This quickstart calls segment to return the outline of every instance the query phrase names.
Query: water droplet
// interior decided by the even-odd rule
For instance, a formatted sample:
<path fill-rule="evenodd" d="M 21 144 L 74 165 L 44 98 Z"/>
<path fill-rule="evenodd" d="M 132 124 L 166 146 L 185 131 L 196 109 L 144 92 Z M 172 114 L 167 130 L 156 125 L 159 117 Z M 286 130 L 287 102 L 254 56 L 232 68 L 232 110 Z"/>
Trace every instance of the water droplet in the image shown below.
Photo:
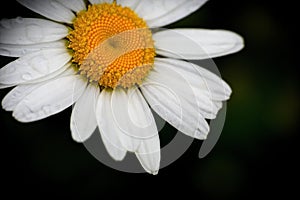
<path fill-rule="evenodd" d="M 208 134 L 203 133 L 200 129 L 197 129 L 195 133 L 195 137 L 201 139 L 206 139 L 207 135 Z"/>
<path fill-rule="evenodd" d="M 26 81 L 32 80 L 33 77 L 32 76 L 30 73 L 26 73 L 22 75 L 22 79 Z"/>
<path fill-rule="evenodd" d="M 25 20 L 21 17 L 18 17 L 14 20 L 18 23 L 23 23 L 24 21 Z"/>
<path fill-rule="evenodd" d="M 25 117 L 27 121 L 30 121 L 34 119 L 35 117 L 36 119 L 37 114 L 33 113 L 34 112 L 30 112 L 26 114 L 25 113 Z"/>
<path fill-rule="evenodd" d="M 26 25 L 26 30 L 25 30 L 28 41 L 29 40 L 33 42 L 41 42 L 45 36 L 45 34 L 43 32 L 43 28 L 36 24 L 32 24 L 27 26 Z"/>
<path fill-rule="evenodd" d="M 33 58 L 28 61 L 28 65 L 32 67 L 37 73 L 44 75 L 49 73 L 49 67 L 48 69 L 49 65 L 47 64 L 49 64 L 46 58 L 45 57 L 41 57 L 39 54 L 38 56 L 34 56 Z"/>
<path fill-rule="evenodd" d="M 42 112 L 43 110 L 44 114 L 48 115 L 46 114 L 50 114 L 51 110 L 51 106 L 49 105 L 45 105 L 43 106 L 42 107 Z"/>
<path fill-rule="evenodd" d="M 23 49 L 21 52 L 22 55 L 24 55 L 28 53 L 26 49 Z"/>

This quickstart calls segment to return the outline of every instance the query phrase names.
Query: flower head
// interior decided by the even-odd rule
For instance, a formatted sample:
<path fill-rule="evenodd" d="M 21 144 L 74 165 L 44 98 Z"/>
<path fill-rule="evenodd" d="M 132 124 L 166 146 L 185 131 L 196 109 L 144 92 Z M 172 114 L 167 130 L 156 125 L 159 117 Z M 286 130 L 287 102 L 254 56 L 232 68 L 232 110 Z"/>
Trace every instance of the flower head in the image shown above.
<path fill-rule="evenodd" d="M 116 160 L 123 160 L 127 151 L 134 152 L 145 170 L 153 174 L 158 173 L 160 160 L 160 147 L 158 131 L 150 107 L 160 116 L 184 134 L 199 139 L 205 139 L 209 131 L 209 126 L 205 119 L 213 119 L 222 105 L 222 101 L 228 100 L 232 90 L 222 79 L 205 69 L 183 60 L 206 59 L 236 52 L 243 48 L 243 39 L 233 32 L 223 30 L 181 29 L 152 31 L 152 28 L 161 27 L 176 21 L 195 11 L 207 1 L 205 0 L 180 0 L 176 1 L 166 0 L 157 1 L 153 0 L 142 1 L 136 0 L 92 0 L 88 2 L 81 0 L 17 0 L 21 4 L 49 19 L 27 18 L 3 19 L 0 23 L 0 55 L 19 58 L 0 69 L 0 88 L 15 86 L 5 97 L 2 102 L 3 109 L 13 112 L 13 117 L 22 122 L 30 122 L 42 119 L 59 112 L 74 104 L 71 119 L 71 132 L 74 140 L 80 142 L 87 140 L 98 126 L 103 142 L 109 154 Z"/>

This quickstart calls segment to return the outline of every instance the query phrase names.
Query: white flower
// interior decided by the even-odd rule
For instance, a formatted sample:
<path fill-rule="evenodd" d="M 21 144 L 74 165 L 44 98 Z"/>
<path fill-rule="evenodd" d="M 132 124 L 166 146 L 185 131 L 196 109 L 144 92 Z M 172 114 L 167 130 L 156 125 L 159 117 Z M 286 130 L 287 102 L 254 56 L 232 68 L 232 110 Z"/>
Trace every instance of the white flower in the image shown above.
<path fill-rule="evenodd" d="M 213 119 L 222 105 L 222 101 L 228 100 L 231 93 L 230 87 L 216 75 L 201 67 L 182 60 L 203 59 L 225 55 L 239 51 L 243 46 L 243 38 L 232 32 L 223 30 L 179 29 L 151 32 L 150 28 L 161 27 L 181 19 L 195 11 L 204 4 L 207 0 L 120 0 L 116 1 L 106 0 L 90 0 L 88 5 L 82 0 L 17 0 L 24 6 L 49 19 L 28 18 L 2 19 L 0 25 L 0 55 L 19 58 L 0 69 L 0 88 L 15 86 L 5 97 L 2 102 L 3 109 L 13 112 L 13 117 L 22 122 L 30 122 L 42 119 L 59 112 L 74 104 L 71 119 L 71 132 L 74 140 L 80 142 L 87 140 L 98 126 L 105 146 L 109 154 L 116 160 L 123 160 L 127 151 L 134 152 L 145 170 L 150 173 L 155 174 L 159 171 L 160 155 L 159 136 L 154 119 L 148 104 L 165 120 L 185 134 L 198 139 L 205 139 L 209 131 L 209 127 L 205 119 Z"/>

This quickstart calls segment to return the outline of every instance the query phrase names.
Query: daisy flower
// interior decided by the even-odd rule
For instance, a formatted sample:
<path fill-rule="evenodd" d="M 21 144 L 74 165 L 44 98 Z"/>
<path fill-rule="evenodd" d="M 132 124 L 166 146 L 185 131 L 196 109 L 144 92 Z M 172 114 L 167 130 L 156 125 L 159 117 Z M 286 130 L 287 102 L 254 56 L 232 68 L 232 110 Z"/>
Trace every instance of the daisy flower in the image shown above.
<path fill-rule="evenodd" d="M 21 4 L 44 18 L 25 18 L 3 19 L 0 23 L 0 55 L 18 58 L 0 69 L 0 88 L 15 87 L 3 98 L 2 105 L 5 110 L 11 111 L 14 118 L 21 122 L 30 122 L 42 119 L 60 112 L 74 104 L 70 123 L 72 138 L 78 142 L 85 142 L 98 127 L 104 144 L 110 156 L 117 161 L 122 160 L 128 151 L 135 153 L 145 171 L 154 174 L 158 173 L 160 162 L 160 144 L 158 131 L 151 109 L 182 133 L 197 139 L 205 139 L 209 131 L 209 126 L 206 120 L 215 118 L 224 101 L 229 99 L 232 90 L 221 78 L 209 71 L 185 60 L 207 59 L 234 53 L 243 48 L 243 39 L 235 33 L 224 30 L 182 29 L 164 30 L 156 29 L 181 19 L 200 8 L 206 0 L 100 0 L 17 0 Z"/>

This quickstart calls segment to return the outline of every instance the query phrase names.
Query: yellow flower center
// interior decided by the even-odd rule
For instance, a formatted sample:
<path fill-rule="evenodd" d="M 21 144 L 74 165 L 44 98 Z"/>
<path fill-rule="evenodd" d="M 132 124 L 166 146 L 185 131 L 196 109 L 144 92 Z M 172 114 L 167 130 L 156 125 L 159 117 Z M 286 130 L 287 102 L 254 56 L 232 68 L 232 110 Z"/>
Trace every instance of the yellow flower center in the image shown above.
<path fill-rule="evenodd" d="M 88 78 L 92 82 L 97 82 L 101 87 L 110 88 L 114 88 L 120 86 L 127 88 L 141 83 L 153 66 L 155 54 L 154 43 L 152 39 L 152 34 L 144 20 L 138 17 L 136 13 L 129 8 L 118 5 L 115 2 L 111 4 L 106 3 L 100 4 L 90 5 L 86 11 L 82 11 L 78 13 L 77 17 L 74 21 L 74 29 L 70 31 L 68 36 L 69 42 L 69 48 L 73 50 L 73 63 L 78 65 L 80 73 Z"/>

